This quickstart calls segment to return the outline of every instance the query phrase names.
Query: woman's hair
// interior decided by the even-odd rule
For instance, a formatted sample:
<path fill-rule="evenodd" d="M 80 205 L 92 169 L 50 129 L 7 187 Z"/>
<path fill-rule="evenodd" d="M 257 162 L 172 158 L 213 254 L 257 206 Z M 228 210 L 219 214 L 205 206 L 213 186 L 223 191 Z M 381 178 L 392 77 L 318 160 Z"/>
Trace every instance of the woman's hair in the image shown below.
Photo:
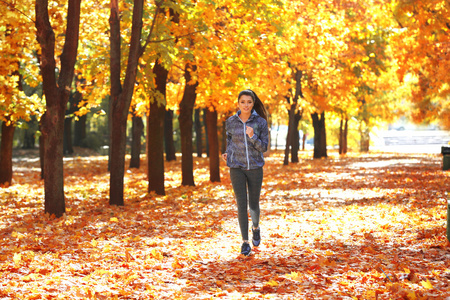
<path fill-rule="evenodd" d="M 239 93 L 238 100 L 240 99 L 242 95 L 244 95 L 251 96 L 253 100 L 254 104 L 253 108 L 258 114 L 260 116 L 266 120 L 267 122 L 267 111 L 264 106 L 264 105 L 255 92 L 249 89 L 245 89 L 247 90 L 244 90 Z"/>

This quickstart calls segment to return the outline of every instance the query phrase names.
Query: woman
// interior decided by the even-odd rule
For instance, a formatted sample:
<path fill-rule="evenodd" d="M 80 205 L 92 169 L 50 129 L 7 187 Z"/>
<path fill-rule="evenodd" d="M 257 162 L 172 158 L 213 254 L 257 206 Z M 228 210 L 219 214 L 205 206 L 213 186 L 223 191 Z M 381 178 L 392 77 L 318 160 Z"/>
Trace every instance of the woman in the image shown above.
<path fill-rule="evenodd" d="M 251 252 L 251 248 L 249 242 L 248 217 L 247 205 L 249 206 L 252 223 L 252 242 L 255 247 L 259 246 L 261 240 L 259 224 L 260 214 L 259 200 L 263 177 L 263 172 L 264 158 L 263 153 L 267 151 L 268 143 L 268 137 L 267 114 L 262 102 L 252 90 L 247 89 L 239 93 L 238 100 L 238 105 L 239 111 L 234 115 L 227 119 L 226 123 L 227 139 L 227 147 L 226 151 L 222 156 L 230 170 L 230 176 L 236 200 L 238 212 L 238 219 L 243 242 L 241 249 L 241 254 L 248 256 Z"/>

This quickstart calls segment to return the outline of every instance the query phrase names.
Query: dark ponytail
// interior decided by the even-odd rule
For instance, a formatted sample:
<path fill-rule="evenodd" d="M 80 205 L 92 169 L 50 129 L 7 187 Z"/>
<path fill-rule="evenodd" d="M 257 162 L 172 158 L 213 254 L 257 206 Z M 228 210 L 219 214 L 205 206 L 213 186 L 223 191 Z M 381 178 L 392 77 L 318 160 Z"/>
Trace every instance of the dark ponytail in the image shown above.
<path fill-rule="evenodd" d="M 240 99 L 242 95 L 244 95 L 251 96 L 253 100 L 254 104 L 253 108 L 258 114 L 260 116 L 266 120 L 267 122 L 267 111 L 264 106 L 264 105 L 255 92 L 249 89 L 245 89 L 247 90 L 244 90 L 239 93 L 238 100 Z"/>

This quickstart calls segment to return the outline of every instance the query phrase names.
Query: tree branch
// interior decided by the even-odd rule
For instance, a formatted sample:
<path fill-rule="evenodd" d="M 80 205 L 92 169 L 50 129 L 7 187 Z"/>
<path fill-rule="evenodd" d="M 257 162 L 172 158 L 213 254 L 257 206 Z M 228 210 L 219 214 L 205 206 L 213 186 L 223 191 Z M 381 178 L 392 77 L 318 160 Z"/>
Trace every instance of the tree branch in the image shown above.
<path fill-rule="evenodd" d="M 14 5 L 3 0 L 0 0 L 0 2 L 4 3 L 5 4 L 10 8 L 16 11 L 21 14 L 34 23 L 35 23 L 35 20 L 34 20 L 23 12 L 15 7 Z"/>
<path fill-rule="evenodd" d="M 156 8 L 152 23 L 150 29 L 150 31 L 144 44 L 144 45 L 141 46 L 140 55 L 141 57 L 144 52 L 146 48 L 150 41 L 150 39 L 152 35 L 156 22 L 156 20 L 160 10 L 160 6 L 158 5 L 157 4 Z"/>
<path fill-rule="evenodd" d="M 206 29 L 204 30 L 196 31 L 188 33 L 184 35 L 178 36 L 171 38 L 164 39 L 160 40 L 155 40 L 147 42 L 149 43 L 155 43 L 166 42 L 172 40 L 173 40 L 190 36 L 194 34 L 202 32 L 207 31 Z"/>

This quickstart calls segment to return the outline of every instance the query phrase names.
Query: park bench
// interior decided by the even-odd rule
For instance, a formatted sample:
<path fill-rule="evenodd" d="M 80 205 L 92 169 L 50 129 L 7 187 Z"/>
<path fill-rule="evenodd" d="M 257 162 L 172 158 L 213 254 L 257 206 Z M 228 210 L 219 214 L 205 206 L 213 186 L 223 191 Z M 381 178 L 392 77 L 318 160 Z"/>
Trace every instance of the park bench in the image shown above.
<path fill-rule="evenodd" d="M 441 151 L 442 156 L 443 154 L 443 171 L 450 170 L 450 147 L 442 146 Z"/>

